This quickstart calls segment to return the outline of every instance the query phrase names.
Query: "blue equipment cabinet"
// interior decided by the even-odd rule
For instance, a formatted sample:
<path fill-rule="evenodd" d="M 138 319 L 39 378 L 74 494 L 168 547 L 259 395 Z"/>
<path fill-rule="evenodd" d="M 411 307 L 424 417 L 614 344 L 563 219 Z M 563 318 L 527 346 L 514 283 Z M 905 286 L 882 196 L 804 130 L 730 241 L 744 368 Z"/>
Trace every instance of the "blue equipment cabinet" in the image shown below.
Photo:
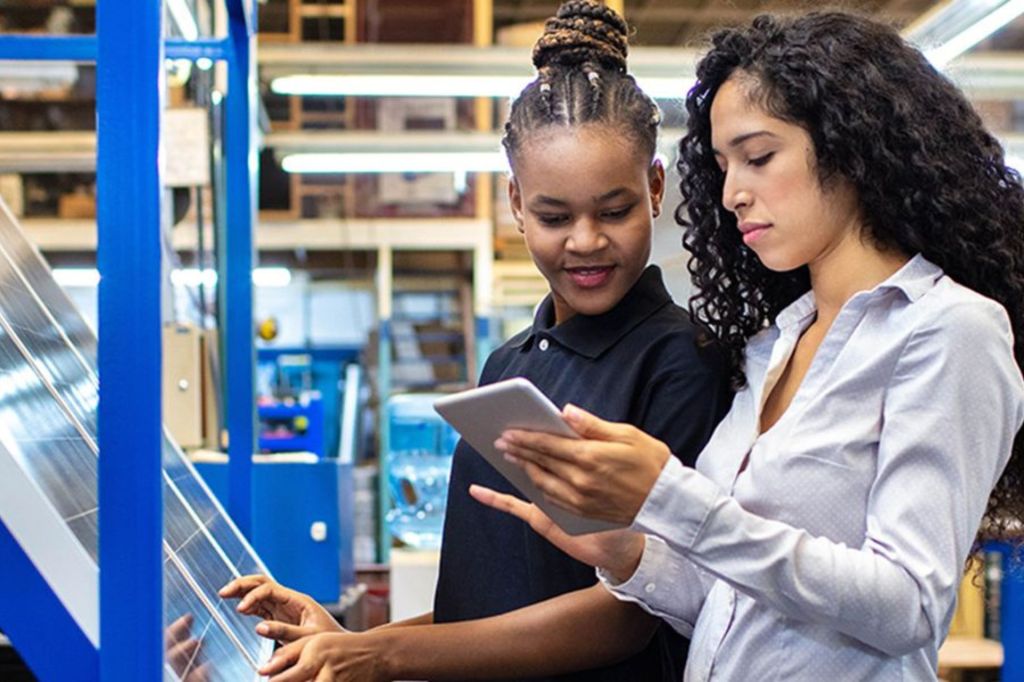
<path fill-rule="evenodd" d="M 322 457 L 326 455 L 324 420 L 324 402 L 319 398 L 314 398 L 304 401 L 293 401 L 286 403 L 260 404 L 257 409 L 260 423 L 259 448 L 261 452 L 295 452 L 302 451 L 311 452 Z"/>
<path fill-rule="evenodd" d="M 253 493 L 252 544 L 276 580 L 289 587 L 306 593 L 323 603 L 338 603 L 343 587 L 353 584 L 355 579 L 352 548 L 353 528 L 352 518 L 353 500 L 352 467 L 335 459 L 305 459 L 295 461 L 287 456 L 271 456 L 255 458 L 253 465 L 252 489 Z M 224 463 L 196 463 L 196 468 L 219 499 L 223 502 L 227 499 L 228 466 Z"/>

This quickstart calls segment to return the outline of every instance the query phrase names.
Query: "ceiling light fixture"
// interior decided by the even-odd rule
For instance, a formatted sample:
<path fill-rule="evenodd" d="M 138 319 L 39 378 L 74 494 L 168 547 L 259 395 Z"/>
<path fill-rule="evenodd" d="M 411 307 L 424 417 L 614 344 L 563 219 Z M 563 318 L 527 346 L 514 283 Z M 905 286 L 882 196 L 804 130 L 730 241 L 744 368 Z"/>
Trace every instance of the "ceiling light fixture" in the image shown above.
<path fill-rule="evenodd" d="M 903 36 L 920 47 L 933 65 L 939 69 L 944 69 L 950 62 L 1024 13 L 1024 0 L 950 0 L 926 13 L 903 32 Z"/>
<path fill-rule="evenodd" d="M 179 31 L 184 39 L 190 41 L 194 41 L 198 39 L 199 35 L 198 27 L 195 19 L 185 0 L 166 0 L 166 6 Z"/>
<path fill-rule="evenodd" d="M 285 155 L 281 163 L 284 170 L 290 173 L 373 173 L 508 172 L 508 165 L 504 154 L 498 150 L 491 152 L 431 152 L 389 153 L 298 153 Z"/>

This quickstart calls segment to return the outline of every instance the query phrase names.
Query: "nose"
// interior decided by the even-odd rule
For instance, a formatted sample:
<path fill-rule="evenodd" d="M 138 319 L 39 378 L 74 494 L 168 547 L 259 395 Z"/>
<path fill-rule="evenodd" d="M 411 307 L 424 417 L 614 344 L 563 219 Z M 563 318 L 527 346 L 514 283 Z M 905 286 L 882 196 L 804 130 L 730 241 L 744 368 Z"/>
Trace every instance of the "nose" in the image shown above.
<path fill-rule="evenodd" d="M 725 209 L 729 211 L 735 213 L 743 208 L 748 207 L 752 198 L 748 190 L 742 187 L 740 182 L 735 173 L 726 172 L 723 183 L 722 198 L 722 204 Z"/>
<path fill-rule="evenodd" d="M 608 239 L 604 232 L 600 223 L 587 217 L 581 217 L 574 225 L 568 236 L 566 243 L 566 250 L 575 253 L 584 254 L 597 252 L 605 248 L 608 244 Z"/>

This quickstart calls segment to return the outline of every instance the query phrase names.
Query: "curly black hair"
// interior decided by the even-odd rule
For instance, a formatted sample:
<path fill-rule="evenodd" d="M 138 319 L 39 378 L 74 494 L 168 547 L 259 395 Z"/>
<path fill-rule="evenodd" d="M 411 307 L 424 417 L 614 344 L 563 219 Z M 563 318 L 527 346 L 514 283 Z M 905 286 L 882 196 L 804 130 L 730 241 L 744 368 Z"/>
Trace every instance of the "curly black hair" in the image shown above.
<path fill-rule="evenodd" d="M 844 12 L 817 12 L 798 17 L 758 16 L 749 26 L 718 31 L 697 68 L 697 84 L 687 93 L 688 131 L 681 143 L 678 163 L 683 201 L 675 216 L 684 229 L 684 246 L 691 254 L 689 267 L 697 292 L 690 300 L 691 311 L 727 348 L 734 385 L 744 386 L 743 349 L 749 338 L 770 323 L 778 312 L 810 288 L 807 267 L 783 273 L 770 271 L 742 241 L 734 215 L 720 204 L 724 178 L 712 152 L 710 110 L 719 87 L 736 73 L 752 98 L 768 114 L 806 129 L 813 143 L 818 179 L 823 187 L 836 178 L 846 179 L 857 190 L 868 236 L 879 248 L 909 254 L 921 253 L 956 281 L 1000 303 L 1008 313 L 1015 338 L 1014 354 L 1019 367 L 1024 359 L 1024 197 L 1020 175 L 1005 163 L 1003 150 L 961 92 L 891 27 Z M 992 494 L 979 539 L 1010 537 L 1012 519 L 1024 520 L 1024 440 L 1018 432 L 1011 460 Z"/>
<path fill-rule="evenodd" d="M 530 133 L 552 125 L 575 126 L 590 123 L 605 123 L 616 127 L 631 138 L 640 154 L 653 159 L 661 116 L 656 103 L 640 89 L 632 76 L 627 73 L 628 27 L 624 19 L 613 10 L 593 0 L 569 0 L 561 5 L 554 16 L 545 23 L 545 31 L 534 46 L 533 62 L 537 70 L 537 78 L 527 85 L 511 106 L 502 141 L 514 170 L 517 152 Z"/>

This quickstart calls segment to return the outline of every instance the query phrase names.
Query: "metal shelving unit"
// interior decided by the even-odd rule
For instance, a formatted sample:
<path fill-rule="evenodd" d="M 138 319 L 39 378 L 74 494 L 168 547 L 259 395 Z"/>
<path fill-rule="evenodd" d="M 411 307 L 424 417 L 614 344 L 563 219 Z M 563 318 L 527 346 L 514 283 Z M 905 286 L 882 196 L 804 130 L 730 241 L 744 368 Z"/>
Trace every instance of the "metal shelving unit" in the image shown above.
<path fill-rule="evenodd" d="M 228 26 L 227 37 L 165 41 L 161 0 L 98 1 L 95 36 L 0 36 L 0 60 L 94 61 L 97 65 L 97 145 L 99 306 L 100 334 L 99 466 L 100 524 L 100 641 L 90 642 L 76 627 L 8 530 L 0 523 L 0 542 L 5 560 L 0 563 L 0 582 L 18 587 L 3 594 L 0 616 L 9 632 L 19 629 L 31 634 L 21 652 L 45 678 L 116 681 L 164 679 L 162 556 L 163 516 L 161 476 L 161 327 L 160 323 L 161 121 L 163 106 L 165 58 L 195 60 L 202 58 L 227 62 L 229 75 L 224 148 L 226 221 L 222 224 L 220 275 L 225 346 L 234 350 L 226 356 L 227 422 L 230 435 L 230 514 L 243 533 L 249 533 L 251 514 L 251 457 L 254 441 L 252 306 L 253 222 L 255 211 L 255 13 L 252 0 L 225 0 Z"/>

